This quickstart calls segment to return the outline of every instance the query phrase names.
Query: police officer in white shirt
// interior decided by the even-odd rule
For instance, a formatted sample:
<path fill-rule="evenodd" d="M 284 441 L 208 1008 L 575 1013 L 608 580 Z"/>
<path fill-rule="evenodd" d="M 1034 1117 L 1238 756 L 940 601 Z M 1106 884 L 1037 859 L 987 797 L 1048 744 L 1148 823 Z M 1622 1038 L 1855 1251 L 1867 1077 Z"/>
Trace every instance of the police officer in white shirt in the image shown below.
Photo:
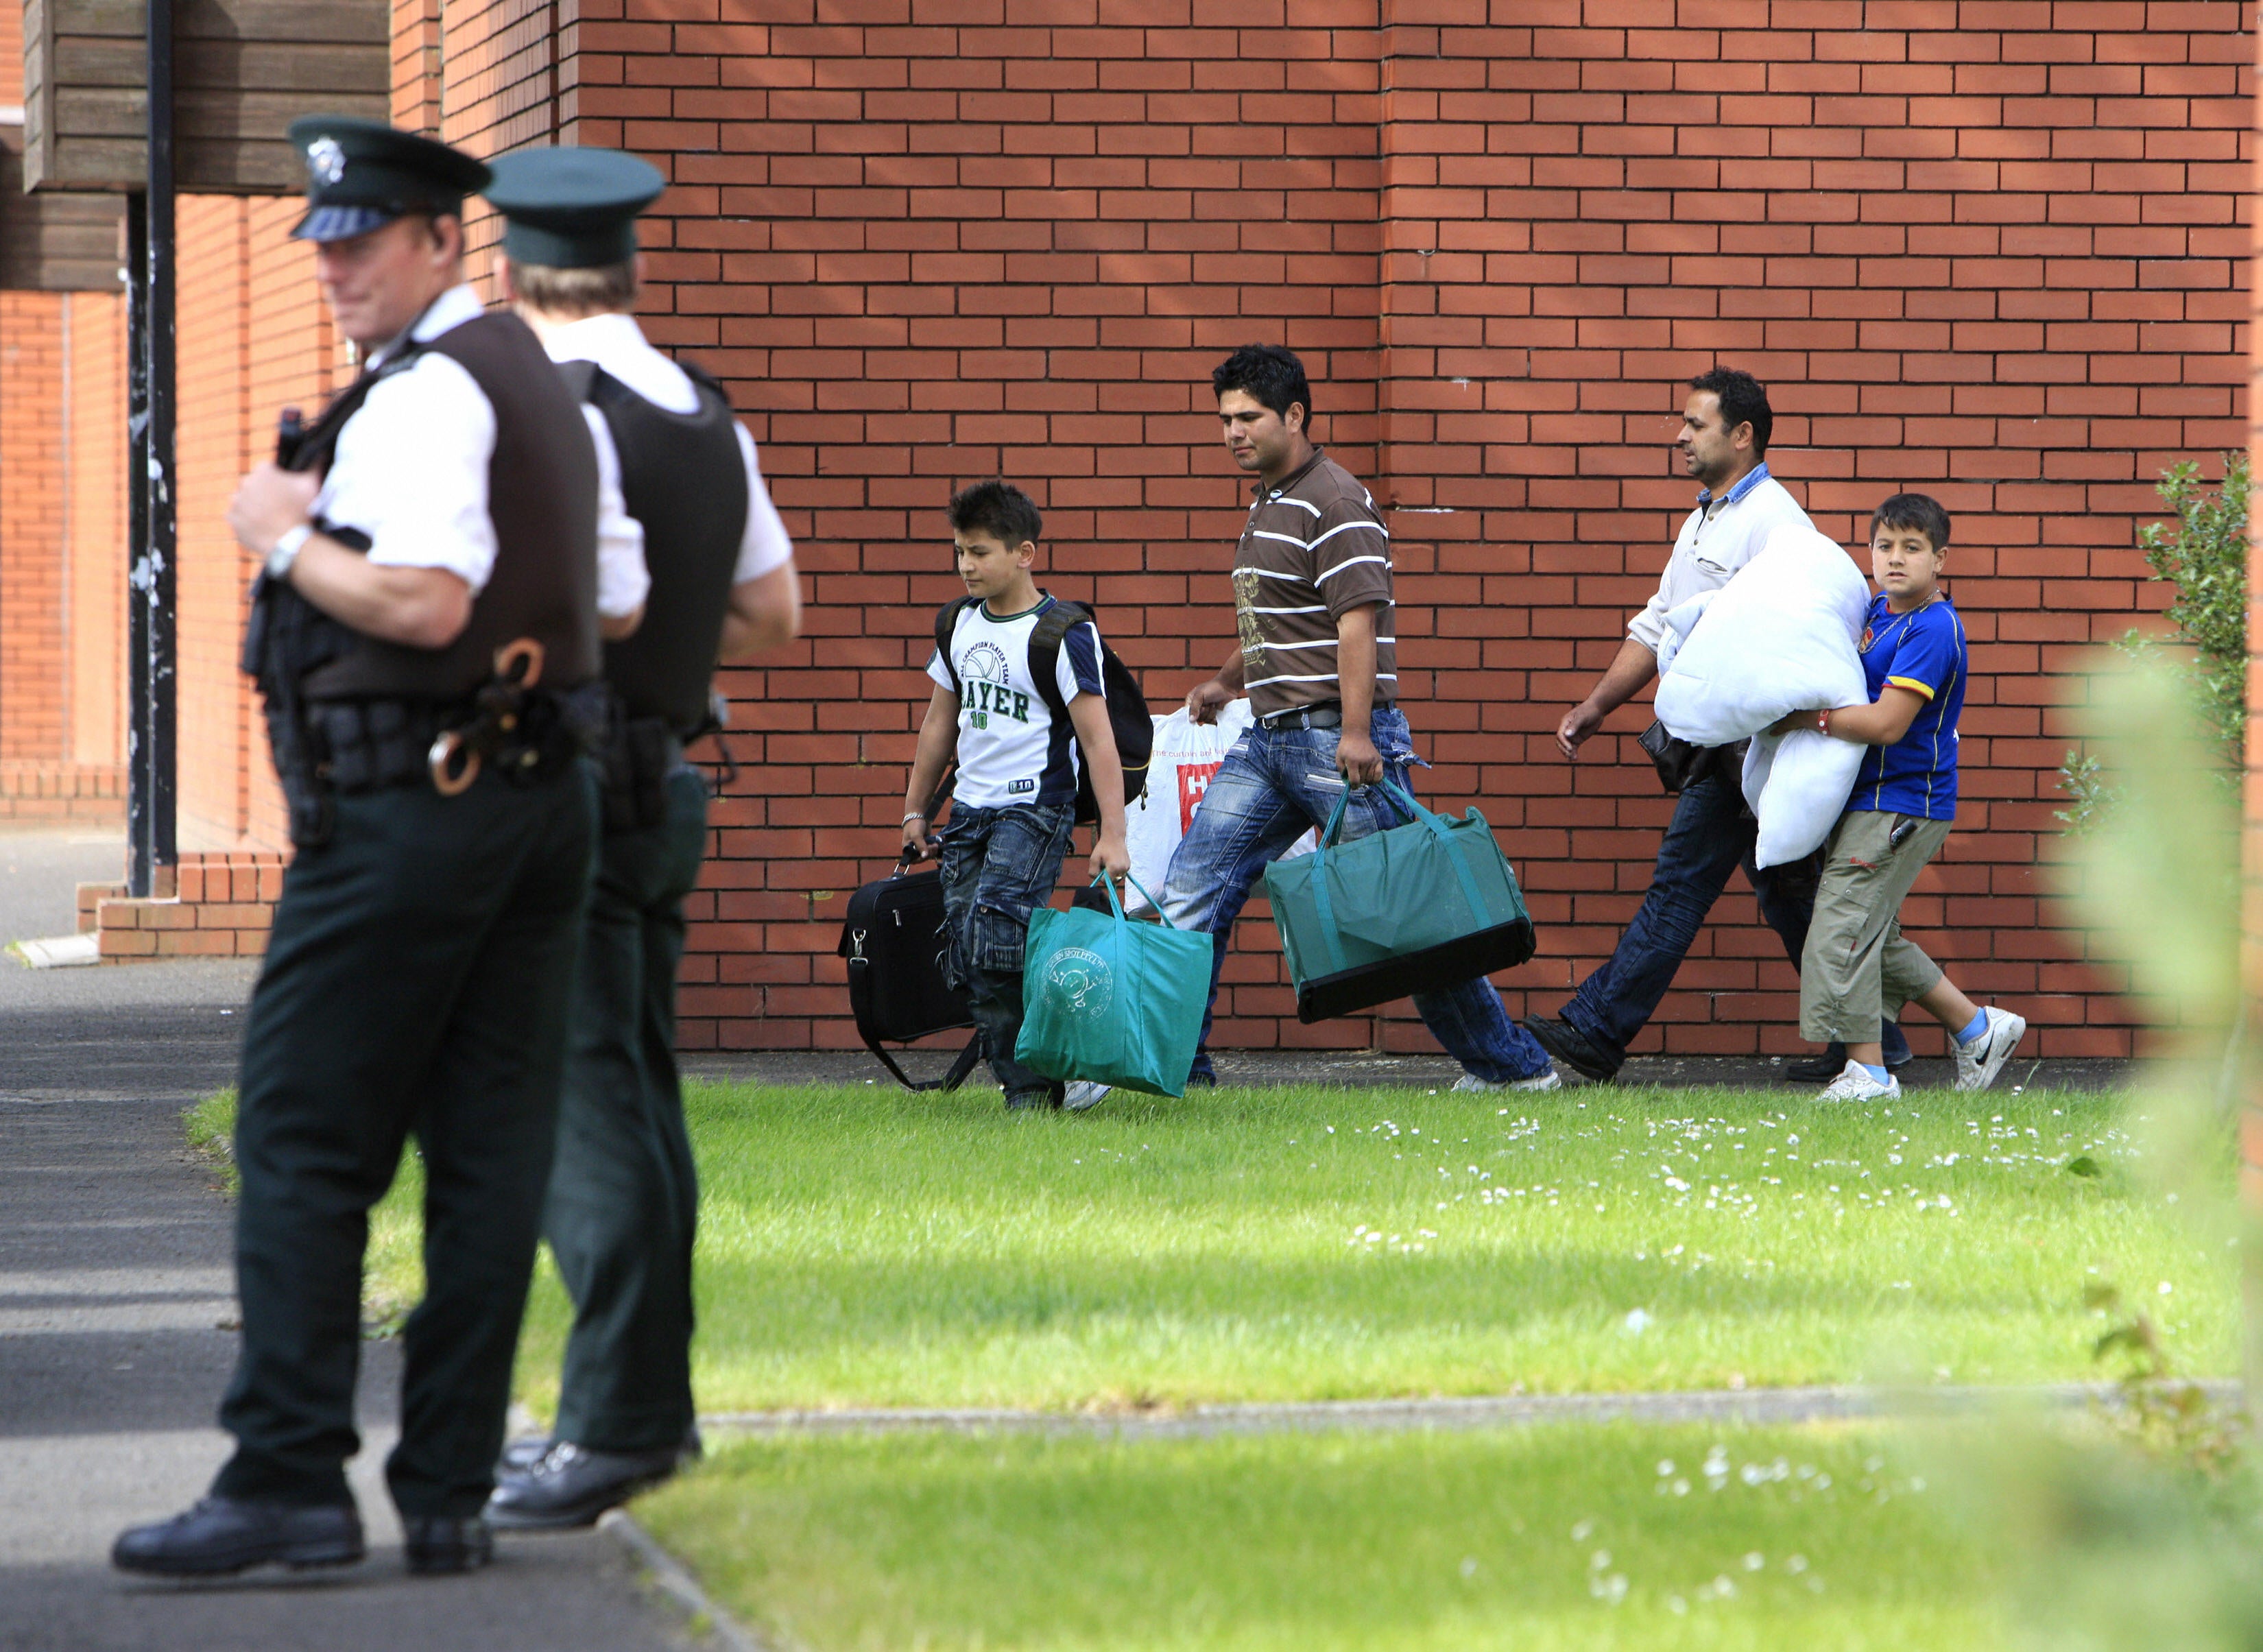
<path fill-rule="evenodd" d="M 706 731 L 716 663 L 784 644 L 797 630 L 799 597 L 791 542 L 761 477 L 753 442 L 713 378 L 653 348 L 631 313 L 639 288 L 636 218 L 666 187 L 655 168 L 621 151 L 565 146 L 499 156 L 487 196 L 506 215 L 502 289 L 585 402 L 601 474 L 619 486 L 626 514 L 600 527 L 601 546 L 618 539 L 647 569 L 651 584 L 641 627 L 605 650 L 604 674 L 618 705 L 603 752 L 604 827 L 575 988 L 575 1006 L 544 1229 L 575 1307 L 553 1434 L 512 1444 L 487 1516 L 500 1529 L 558 1528 L 588 1524 L 698 1451 L 690 1367 L 697 1178 L 674 1057 L 676 975 L 685 938 L 684 902 L 700 876 L 709 794 L 683 749 Z"/>
<path fill-rule="evenodd" d="M 245 653 L 262 690 L 294 846 L 246 1025 L 235 1150 L 242 1352 L 220 1414 L 236 1446 L 206 1498 L 182 1516 L 127 1531 L 112 1550 L 121 1569 L 177 1577 L 354 1562 L 365 1541 L 343 1466 L 359 1447 L 353 1409 L 368 1213 L 393 1180 L 412 1132 L 424 1162 L 426 1294 L 406 1324 L 401 1438 L 386 1465 L 411 1572 L 463 1572 L 492 1557 L 485 1518 L 553 1148 L 572 975 L 596 837 L 598 799 L 587 746 L 601 720 L 597 460 L 582 413 L 524 322 L 485 309 L 462 279 L 462 198 L 487 184 L 486 167 L 445 145 L 368 121 L 310 116 L 290 129 L 309 173 L 309 209 L 293 233 L 315 246 L 310 273 L 366 369 L 288 449 L 243 478 L 228 518 L 242 546 L 264 559 Z M 618 569 L 608 599 L 619 629 L 633 623 L 642 572 Z"/>
<path fill-rule="evenodd" d="M 1741 794 L 1742 743 L 1701 755 L 1683 782 L 1645 899 L 1609 960 L 1588 975 L 1555 1018 L 1534 1016 L 1524 1024 L 1551 1056 L 1591 1081 L 1610 1080 L 1659 1003 L 1732 869 L 1742 864 L 1765 918 L 1798 967 L 1814 900 L 1816 869 L 1813 859 L 1763 870 L 1753 864 L 1756 823 Z M 1812 526 L 1802 508 L 1768 471 L 1764 459 L 1774 420 L 1765 388 L 1744 371 L 1718 366 L 1692 380 L 1676 443 L 1686 473 L 1701 485 L 1697 504 L 1682 526 L 1656 593 L 1629 624 L 1627 641 L 1588 697 L 1565 714 L 1555 735 L 1559 749 L 1571 759 L 1608 717 L 1653 679 L 1667 614 L 1690 598 L 1726 584 L 1786 522 Z M 1845 1058 L 1827 1052 L 1816 1061 L 1797 1064 L 1786 1076 L 1828 1079 L 1843 1069 Z M 1907 1061 L 1907 1042 L 1890 1022 L 1885 1031 L 1890 1062 Z"/>

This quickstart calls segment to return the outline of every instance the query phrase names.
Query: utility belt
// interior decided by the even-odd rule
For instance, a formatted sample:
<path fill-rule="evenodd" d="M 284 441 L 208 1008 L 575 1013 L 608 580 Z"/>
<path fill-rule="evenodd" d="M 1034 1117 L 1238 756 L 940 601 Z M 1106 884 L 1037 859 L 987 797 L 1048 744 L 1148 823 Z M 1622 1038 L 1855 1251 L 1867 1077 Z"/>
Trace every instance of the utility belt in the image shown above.
<path fill-rule="evenodd" d="M 333 793 L 351 795 L 401 786 L 430 784 L 447 796 L 464 791 L 484 768 L 491 768 L 514 785 L 529 786 L 549 778 L 589 750 L 601 709 L 589 695 L 535 688 L 520 691 L 510 728 L 484 735 L 477 699 L 446 702 L 398 699 L 312 700 L 305 706 L 307 748 L 316 781 Z"/>
<path fill-rule="evenodd" d="M 596 755 L 600 769 L 604 830 L 610 835 L 649 829 L 659 825 L 666 816 L 668 777 L 684 762 L 684 742 L 668 721 L 660 717 L 631 718 L 625 715 L 616 699 Z"/>

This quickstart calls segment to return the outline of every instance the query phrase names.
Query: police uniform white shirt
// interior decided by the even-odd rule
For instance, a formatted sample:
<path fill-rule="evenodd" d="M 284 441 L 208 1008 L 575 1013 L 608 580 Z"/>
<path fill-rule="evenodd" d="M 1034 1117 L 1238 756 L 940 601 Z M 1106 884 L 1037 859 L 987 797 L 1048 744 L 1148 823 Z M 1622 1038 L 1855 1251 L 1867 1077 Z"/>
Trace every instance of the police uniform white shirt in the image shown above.
<path fill-rule="evenodd" d="M 371 539 L 367 560 L 377 565 L 441 569 L 455 573 L 477 598 L 492 573 L 497 541 L 488 508 L 488 470 L 497 433 L 494 409 L 465 367 L 447 356 L 427 352 L 401 372 L 380 380 L 339 432 L 330 466 L 312 507 L 312 515 L 333 527 L 358 529 Z M 641 535 L 626 514 L 609 438 L 599 442 L 598 612 L 609 620 L 632 613 L 644 602 L 649 583 L 642 555 Z M 473 287 L 461 284 L 436 299 L 409 330 L 415 342 L 427 343 L 486 312 Z M 389 345 L 372 359 L 372 370 L 395 351 Z M 586 409 L 600 436 L 604 430 L 593 409 Z"/>
<path fill-rule="evenodd" d="M 1813 526 L 1804 509 L 1761 463 L 1722 496 L 1706 491 L 1682 526 L 1656 593 L 1628 625 L 1629 635 L 1657 655 L 1667 631 L 1666 614 L 1703 591 L 1720 589 L 1762 548 L 1775 528 L 1787 522 Z"/>
<path fill-rule="evenodd" d="M 633 316 L 610 311 L 550 328 L 543 343 L 554 361 L 590 361 L 637 395 L 668 411 L 682 415 L 696 413 L 700 403 L 695 385 L 683 369 L 647 341 Z M 733 577 L 734 584 L 759 577 L 785 564 L 793 554 L 791 540 L 760 473 L 755 444 L 745 426 L 734 423 L 746 474 L 748 511 Z M 618 479 L 620 463 L 609 430 L 597 409 L 585 406 L 597 446 L 601 473 Z M 601 547 L 610 532 L 633 535 L 641 566 L 642 527 L 624 514 L 621 526 L 601 525 Z"/>

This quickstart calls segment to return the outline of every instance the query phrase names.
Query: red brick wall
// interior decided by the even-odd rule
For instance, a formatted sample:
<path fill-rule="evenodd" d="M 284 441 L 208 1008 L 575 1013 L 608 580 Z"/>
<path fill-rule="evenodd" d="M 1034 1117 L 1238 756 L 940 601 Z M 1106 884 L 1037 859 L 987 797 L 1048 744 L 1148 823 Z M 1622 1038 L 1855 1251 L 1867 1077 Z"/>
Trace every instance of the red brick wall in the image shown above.
<path fill-rule="evenodd" d="M 277 416 L 285 406 L 298 405 L 311 417 L 333 389 L 352 377 L 314 286 L 309 250 L 286 237 L 303 207 L 293 199 L 184 198 L 179 212 L 179 467 L 181 480 L 178 646 L 180 663 L 180 843 L 184 851 L 278 850 L 288 842 L 256 694 L 237 667 L 242 623 L 257 561 L 237 545 L 225 521 L 226 508 L 243 472 L 271 453 Z"/>
<path fill-rule="evenodd" d="M 61 294 L 0 292 L 0 760 L 59 761 L 66 757 L 65 588 L 65 517 L 63 488 L 65 344 Z"/>
<path fill-rule="evenodd" d="M 1690 489 L 1663 461 L 1674 381 L 1720 359 L 1760 373 L 1781 410 L 1772 461 L 1828 532 L 1854 540 L 1877 498 L 1902 485 L 1935 492 L 1956 516 L 1951 583 L 1975 640 L 1959 832 L 1904 915 L 1970 989 L 2019 1003 L 2053 1054 L 2124 1050 L 2126 1011 L 2094 989 L 2120 982 L 2114 967 L 2070 967 L 2080 938 L 2057 931 L 2045 894 L 2056 837 L 2053 776 L 2065 743 L 2050 710 L 2077 687 L 2050 673 L 2067 646 L 2115 634 L 2163 601 L 2131 547 L 2163 467 L 2237 445 L 2247 243 L 2252 48 L 2236 4 L 1814 3 L 1756 7 L 1660 0 L 1528 0 L 1494 15 L 1530 27 L 1479 30 L 1482 5 L 1400 4 L 1389 70 L 1385 417 L 1397 501 L 1438 506 L 1441 641 L 1413 654 L 1451 670 L 1435 685 L 1444 787 L 1502 800 L 1548 942 L 1526 976 L 1567 983 L 1608 948 L 1647 880 L 1641 855 L 1664 812 L 1618 719 L 1621 762 L 1558 760 L 1544 732 L 1616 648 L 1618 615 L 1643 598 Z M 1794 982 L 1740 889 L 1662 1013 L 1673 1047 L 1745 1049 L 1753 1021 L 1789 1017 Z"/>
<path fill-rule="evenodd" d="M 1481 801 L 1516 859 L 1544 931 L 1542 957 L 1503 980 L 1514 1008 L 1547 1008 L 1607 950 L 1639 897 L 1666 806 L 1632 750 L 1633 707 L 1573 768 L 1546 732 L 1601 668 L 1654 578 L 1689 492 L 1664 453 L 1681 379 L 1718 359 L 1760 372 L 1780 408 L 1775 466 L 1836 534 L 1898 484 L 1936 491 L 1958 517 L 1951 576 L 1976 642 L 1961 830 L 1907 916 L 1972 989 L 2018 1003 L 2053 1054 L 2127 1049 L 2112 966 L 2086 964 L 2046 901 L 2064 651 L 2161 605 L 2133 546 L 2161 467 L 2238 439 L 2249 207 L 2248 42 L 2232 4 L 1898 0 L 1305 0 L 1197 13 L 1189 0 L 611 0 L 448 8 L 397 0 L 396 112 L 479 151 L 552 136 L 638 149 L 674 181 L 650 229 L 649 330 L 724 373 L 756 433 L 807 571 L 809 636 L 767 668 L 733 674 L 740 762 L 687 962 L 686 1040 L 705 1045 L 852 1046 L 832 946 L 845 892 L 883 864 L 909 754 L 929 609 L 952 590 L 938 510 L 953 483 L 1002 470 L 1047 506 L 1056 590 L 1100 600 L 1109 631 L 1164 708 L 1230 644 L 1225 564 L 1241 495 L 1218 447 L 1204 374 L 1227 347 L 1283 337 L 1314 366 L 1324 439 L 1395 508 L 1406 694 L 1440 802 Z M 1727 899 L 1644 1048 L 1791 1049 L 1791 977 L 1740 888 Z M 1263 924 L 1249 925 L 1223 1010 L 1227 1040 L 1421 1043 L 1412 1024 L 1296 1025 Z M 278 250 L 247 322 L 254 337 L 312 288 Z"/>
<path fill-rule="evenodd" d="M 74 293 L 62 297 L 62 315 L 69 342 L 65 495 L 69 584 L 69 756 L 82 764 L 111 769 L 123 763 L 126 721 L 125 679 L 127 570 L 125 477 L 126 324 L 123 294 Z"/>
<path fill-rule="evenodd" d="M 1670 0 L 1423 0 L 1240 10 L 1226 27 L 1187 4 L 877 0 L 843 12 L 787 4 L 582 11 L 575 135 L 651 153 L 673 177 L 649 324 L 732 380 L 810 570 L 811 637 L 777 667 L 737 676 L 742 762 L 688 972 L 687 1038 L 732 1044 L 850 1043 L 829 953 L 842 892 L 872 872 L 891 836 L 920 684 L 926 607 L 950 590 L 935 513 L 952 482 L 1002 469 L 1047 504 L 1059 590 L 1095 596 L 1161 706 L 1228 645 L 1225 553 L 1240 511 L 1198 383 L 1214 356 L 1248 337 L 1283 337 L 1313 362 L 1330 445 L 1395 505 L 1408 702 L 1442 801 L 1481 800 L 1519 861 L 1544 930 L 1543 956 L 1503 984 L 1544 1010 L 1606 952 L 1639 898 L 1666 806 L 1632 750 L 1633 708 L 1574 770 L 1546 734 L 1609 656 L 1689 500 L 1664 452 L 1681 379 L 1720 359 L 1760 372 L 1780 407 L 1775 467 L 1842 538 L 1894 486 L 1929 487 L 1958 515 L 1956 587 L 1977 641 L 1962 830 L 1908 914 L 1977 991 L 2017 1000 L 2059 1054 L 2128 1048 L 2111 966 L 2085 967 L 2046 902 L 2060 651 L 2160 605 L 2132 547 L 2159 467 L 2236 439 L 2250 48 L 2233 4 L 1799 4 L 1756 8 Z M 1790 1049 L 1793 978 L 1740 888 L 1727 900 L 1651 1037 L 1676 1050 Z M 1367 1025 L 1295 1026 L 1261 924 L 1234 967 L 1225 1037 L 1368 1041 Z"/>

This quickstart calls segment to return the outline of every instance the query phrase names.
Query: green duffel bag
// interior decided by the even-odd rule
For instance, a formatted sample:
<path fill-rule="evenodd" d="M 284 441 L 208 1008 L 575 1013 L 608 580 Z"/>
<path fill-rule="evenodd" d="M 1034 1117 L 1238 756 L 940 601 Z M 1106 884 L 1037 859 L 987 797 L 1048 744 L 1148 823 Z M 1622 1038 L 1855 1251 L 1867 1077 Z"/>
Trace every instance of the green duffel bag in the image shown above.
<path fill-rule="evenodd" d="M 1412 822 L 1339 844 L 1349 791 L 1338 799 L 1313 854 L 1269 865 L 1263 879 L 1296 986 L 1299 1020 L 1311 1024 L 1419 993 L 1441 990 L 1528 960 L 1536 950 L 1534 930 L 1515 875 L 1486 821 L 1473 807 L 1461 820 L 1448 820 L 1423 808 L 1404 787 L 1386 779 L 1383 787 L 1413 817 Z"/>
<path fill-rule="evenodd" d="M 1016 1061 L 1051 1079 L 1090 1081 L 1173 1098 L 1182 1095 L 1198 1045 L 1210 984 L 1214 946 L 1209 935 L 1156 924 L 1127 920 L 1111 880 L 1103 877 L 1111 911 L 1040 908 L 1032 914 L 1024 953 L 1023 1018 L 1016 1049 Z"/>

